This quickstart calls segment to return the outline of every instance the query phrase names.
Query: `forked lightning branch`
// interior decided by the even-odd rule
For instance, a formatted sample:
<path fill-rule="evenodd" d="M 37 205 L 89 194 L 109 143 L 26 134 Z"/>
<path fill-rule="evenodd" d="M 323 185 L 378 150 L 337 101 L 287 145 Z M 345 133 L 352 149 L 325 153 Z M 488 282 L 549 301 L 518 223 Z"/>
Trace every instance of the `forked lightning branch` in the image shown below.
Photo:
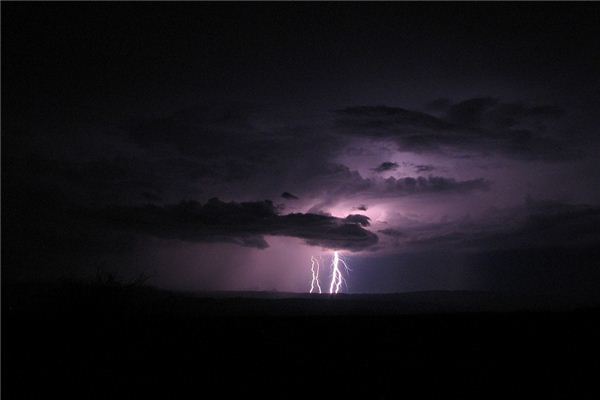
<path fill-rule="evenodd" d="M 331 271 L 329 290 L 329 294 L 336 294 L 340 292 L 343 284 L 347 287 L 346 280 L 344 277 L 344 272 L 347 274 L 350 270 L 345 260 L 341 258 L 338 251 L 334 251 L 333 259 L 330 265 Z M 319 261 L 316 257 L 311 257 L 311 268 L 312 278 L 309 293 L 316 293 L 317 289 L 319 294 L 323 292 L 319 281 L 319 275 L 321 266 Z M 340 265 L 344 268 L 343 269 L 339 267 Z"/>

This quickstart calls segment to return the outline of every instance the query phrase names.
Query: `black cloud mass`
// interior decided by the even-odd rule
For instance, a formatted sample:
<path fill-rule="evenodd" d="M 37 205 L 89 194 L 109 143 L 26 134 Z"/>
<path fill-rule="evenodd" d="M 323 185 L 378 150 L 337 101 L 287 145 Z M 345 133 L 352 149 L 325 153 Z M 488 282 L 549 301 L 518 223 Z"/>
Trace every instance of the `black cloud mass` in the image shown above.
<path fill-rule="evenodd" d="M 281 195 L 281 197 L 287 200 L 298 200 L 298 197 L 288 192 L 283 192 Z"/>
<path fill-rule="evenodd" d="M 262 235 L 289 236 L 303 239 L 310 245 L 354 251 L 364 249 L 377 243 L 377 236 L 362 228 L 369 225 L 369 218 L 361 215 L 350 215 L 343 219 L 323 215 L 294 213 L 280 216 L 271 201 L 234 203 L 227 203 L 214 198 L 203 205 L 195 201 L 165 206 L 148 205 L 141 207 L 111 207 L 101 212 L 102 219 L 107 220 L 121 228 L 126 228 L 163 238 L 202 242 L 229 242 L 251 247 L 262 248 L 269 247 Z"/>
<path fill-rule="evenodd" d="M 445 147 L 461 150 L 473 150 L 481 152 L 498 152 L 515 158 L 536 159 L 558 159 L 575 157 L 577 152 L 571 141 L 564 140 L 558 132 L 548 129 L 557 119 L 563 116 L 564 110 L 556 106 L 501 102 L 499 99 L 488 97 L 466 99 L 457 103 L 434 101 L 438 112 L 434 114 L 396 107 L 382 106 L 362 106 L 345 108 L 336 111 L 338 128 L 341 133 L 391 139 L 396 142 L 401 150 L 410 150 L 420 152 L 440 152 Z M 381 164 L 382 171 L 386 170 L 386 165 Z"/>
<path fill-rule="evenodd" d="M 399 167 L 398 163 L 392 162 L 387 161 L 382 163 L 374 169 L 374 171 L 379 172 L 392 171 L 398 168 Z"/>

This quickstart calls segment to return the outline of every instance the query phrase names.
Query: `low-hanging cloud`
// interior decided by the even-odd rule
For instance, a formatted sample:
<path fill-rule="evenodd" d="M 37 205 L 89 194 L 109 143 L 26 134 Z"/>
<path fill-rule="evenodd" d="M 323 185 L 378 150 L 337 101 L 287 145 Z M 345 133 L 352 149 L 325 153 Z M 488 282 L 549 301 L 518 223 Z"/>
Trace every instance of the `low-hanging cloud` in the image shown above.
<path fill-rule="evenodd" d="M 192 242 L 227 242 L 249 247 L 262 248 L 269 247 L 263 235 L 285 236 L 301 238 L 310 245 L 354 251 L 362 250 L 375 244 L 378 240 L 377 235 L 364 228 L 369 225 L 368 217 L 360 215 L 349 215 L 346 219 L 323 215 L 296 213 L 281 215 L 271 201 L 241 202 L 224 202 L 214 197 L 204 204 L 194 201 L 184 202 L 172 205 L 118 206 L 103 209 L 98 216 L 112 225 L 155 236 L 160 238 L 175 239 Z"/>

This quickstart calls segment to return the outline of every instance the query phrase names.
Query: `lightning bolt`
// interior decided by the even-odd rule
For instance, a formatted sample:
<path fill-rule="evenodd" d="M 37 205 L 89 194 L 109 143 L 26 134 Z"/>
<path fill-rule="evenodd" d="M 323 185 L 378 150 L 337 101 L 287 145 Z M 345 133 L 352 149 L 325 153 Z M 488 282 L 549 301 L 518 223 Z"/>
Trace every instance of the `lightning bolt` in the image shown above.
<path fill-rule="evenodd" d="M 347 284 L 343 274 L 344 270 L 347 273 L 351 271 L 346 262 L 340 255 L 338 251 L 334 251 L 334 254 L 331 265 L 332 271 L 331 280 L 329 290 L 329 294 L 336 294 L 340 292 L 343 284 Z M 311 256 L 311 265 L 312 279 L 309 293 L 313 293 L 316 287 L 321 295 L 322 292 L 319 282 L 319 272 L 320 266 L 319 262 L 315 257 Z M 343 269 L 339 267 L 340 265 L 344 268 Z"/>
<path fill-rule="evenodd" d="M 311 256 L 311 266 L 312 278 L 310 292 L 308 293 L 313 293 L 316 284 L 316 286 L 320 294 L 323 292 L 319 283 L 319 271 L 320 267 L 319 263 L 317 259 Z"/>
<path fill-rule="evenodd" d="M 334 255 L 332 263 L 332 275 L 330 285 L 329 294 L 337 294 L 340 290 L 343 283 L 347 283 L 345 279 L 340 268 L 340 263 L 342 264 L 346 272 L 350 272 L 350 268 L 347 265 L 344 259 L 340 257 L 338 251 L 334 251 Z"/>

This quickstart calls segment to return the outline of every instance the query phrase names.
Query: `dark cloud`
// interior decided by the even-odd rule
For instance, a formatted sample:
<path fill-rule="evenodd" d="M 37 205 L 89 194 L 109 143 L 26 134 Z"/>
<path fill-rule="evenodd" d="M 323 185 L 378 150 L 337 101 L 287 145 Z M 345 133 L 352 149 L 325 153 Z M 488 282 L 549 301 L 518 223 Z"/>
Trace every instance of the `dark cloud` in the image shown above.
<path fill-rule="evenodd" d="M 271 198 L 281 195 L 280 188 L 296 187 L 303 196 L 314 192 L 311 179 L 328 173 L 326 165 L 341 147 L 342 137 L 330 131 L 325 132 L 319 125 L 324 121 L 306 121 L 301 117 L 280 117 L 270 107 L 235 103 L 219 103 L 178 110 L 157 118 L 138 119 L 122 126 L 122 133 L 143 157 L 144 162 L 154 161 L 152 167 L 169 172 L 173 171 L 167 182 L 179 181 L 179 187 L 193 183 L 194 187 L 201 187 L 212 195 L 221 195 L 225 192 L 232 198 L 248 195 L 248 198 L 258 194 Z M 180 197 L 170 197 L 171 202 L 178 198 L 198 198 L 190 190 L 180 192 Z M 241 191 L 232 193 L 237 187 Z"/>
<path fill-rule="evenodd" d="M 384 235 L 396 238 L 403 237 L 405 236 L 405 233 L 400 230 L 391 228 L 386 228 L 388 229 L 378 230 L 379 233 L 385 234 Z"/>
<path fill-rule="evenodd" d="M 256 127 L 257 111 L 251 105 L 238 103 L 219 104 L 215 103 L 197 107 L 181 109 L 163 116 L 132 121 L 123 124 L 122 128 L 128 140 L 143 150 L 143 156 L 154 161 L 160 167 L 164 167 L 169 170 L 178 169 L 194 172 L 196 180 L 200 179 L 206 184 L 234 182 L 251 178 L 266 165 L 275 164 L 274 159 L 280 152 L 273 154 L 268 149 L 277 147 L 274 132 L 262 132 Z"/>
<path fill-rule="evenodd" d="M 430 176 L 426 178 L 421 176 L 415 178 L 411 177 L 401 178 L 397 179 L 393 177 L 387 178 L 384 183 L 384 192 L 397 195 L 406 195 L 436 193 L 462 193 L 480 190 L 488 190 L 490 186 L 490 182 L 482 178 L 470 180 L 460 181 L 450 178 L 435 176 Z"/>
<path fill-rule="evenodd" d="M 441 119 L 423 112 L 410 110 L 402 108 L 381 105 L 379 106 L 365 106 L 349 107 L 335 111 L 339 117 L 338 123 L 343 127 L 356 128 L 360 128 L 371 131 L 372 136 L 379 136 L 383 137 L 387 136 L 385 130 L 401 127 L 412 127 L 416 129 L 442 130 L 452 128 L 453 126 Z"/>
<path fill-rule="evenodd" d="M 282 198 L 289 200 L 297 200 L 300 199 L 296 196 L 288 192 L 283 192 L 281 195 Z"/>
<path fill-rule="evenodd" d="M 337 126 L 340 132 L 351 135 L 391 139 L 397 142 L 400 150 L 424 152 L 441 152 L 444 147 L 481 153 L 496 152 L 515 158 L 532 159 L 561 159 L 573 157 L 577 146 L 573 141 L 566 141 L 556 129 L 549 129 L 564 113 L 563 109 L 553 106 L 502 102 L 498 99 L 489 97 L 479 97 L 455 103 L 436 100 L 432 106 L 439 111 L 436 115 L 402 108 L 383 106 L 370 106 L 350 107 L 337 110 Z"/>
<path fill-rule="evenodd" d="M 509 128 L 530 119 L 540 118 L 549 120 L 560 117 L 564 114 L 564 110 L 558 107 L 545 105 L 537 106 L 531 106 L 520 103 L 502 103 L 497 99 L 489 97 L 480 97 L 466 100 L 452 105 L 447 111 L 446 116 L 446 120 L 461 126 L 476 128 L 482 127 L 486 128 Z"/>
<path fill-rule="evenodd" d="M 480 98 L 476 98 L 470 99 L 451 105 L 446 113 L 445 119 L 450 122 L 458 126 L 479 127 L 484 123 L 484 114 L 489 111 L 498 104 L 498 100 L 490 97 L 482 97 Z"/>
<path fill-rule="evenodd" d="M 360 206 L 356 207 L 357 210 L 366 211 L 368 209 L 366 205 L 358 205 Z"/>
<path fill-rule="evenodd" d="M 436 168 L 434 166 L 430 165 L 415 165 L 414 168 L 417 173 L 428 172 L 432 171 Z"/>
<path fill-rule="evenodd" d="M 384 179 L 380 177 L 368 178 L 362 177 L 358 171 L 352 171 L 346 166 L 339 164 L 332 164 L 327 166 L 328 170 L 322 172 L 321 176 L 315 182 L 317 186 L 328 188 L 330 195 L 337 196 L 343 195 L 347 197 L 357 195 L 381 197 L 399 197 L 417 195 L 425 195 L 467 193 L 475 191 L 485 191 L 491 187 L 491 182 L 483 178 L 462 181 L 452 178 L 439 176 L 395 178 L 391 177 Z"/>
<path fill-rule="evenodd" d="M 369 225 L 369 218 L 359 215 L 351 215 L 344 219 L 323 215 L 294 213 L 281 216 L 271 201 L 249 202 L 225 202 L 214 198 L 203 204 L 193 201 L 172 205 L 159 206 L 151 205 L 135 207 L 111 207 L 103 210 L 97 216 L 113 225 L 162 238 L 175 239 L 194 242 L 228 242 L 250 247 L 263 248 L 269 247 L 262 235 L 290 236 L 303 239 L 310 245 L 358 251 L 377 243 L 377 236 L 362 227 Z"/>
<path fill-rule="evenodd" d="M 359 224 L 360 225 L 365 227 L 370 225 L 370 218 L 364 215 L 358 214 L 349 214 L 345 219 L 346 221 Z"/>
<path fill-rule="evenodd" d="M 464 255 L 464 264 L 470 266 L 484 277 L 483 285 L 491 290 L 534 293 L 553 292 L 585 299 L 591 297 L 598 299 L 597 283 L 600 276 L 598 268 L 598 258 L 600 254 L 600 206 L 578 205 L 550 202 L 528 201 L 525 206 L 502 211 L 481 221 L 458 221 L 454 223 L 404 229 L 408 236 L 399 238 L 397 245 L 403 251 L 427 255 L 448 253 Z"/>
<path fill-rule="evenodd" d="M 525 249 L 554 247 L 559 248 L 587 248 L 600 246 L 600 208 L 596 206 L 564 204 L 565 203 L 528 200 L 524 206 L 503 210 L 497 210 L 481 220 L 475 221 L 468 218 L 458 221 L 412 227 L 403 229 L 405 236 L 405 244 L 412 248 L 428 251 L 435 249 L 467 250 L 476 252 L 512 249 Z M 389 228 L 390 233 L 399 229 Z"/>
<path fill-rule="evenodd" d="M 504 238 L 507 243 L 517 245 L 528 245 L 532 247 L 553 246 L 580 247 L 600 246 L 600 207 L 585 205 L 574 205 L 557 202 L 543 202 L 529 200 L 526 205 L 528 214 L 524 224 Z"/>
<path fill-rule="evenodd" d="M 380 165 L 373 169 L 375 171 L 381 173 L 381 172 L 390 171 L 396 170 L 399 166 L 399 164 L 395 162 L 384 162 L 380 164 Z"/>

